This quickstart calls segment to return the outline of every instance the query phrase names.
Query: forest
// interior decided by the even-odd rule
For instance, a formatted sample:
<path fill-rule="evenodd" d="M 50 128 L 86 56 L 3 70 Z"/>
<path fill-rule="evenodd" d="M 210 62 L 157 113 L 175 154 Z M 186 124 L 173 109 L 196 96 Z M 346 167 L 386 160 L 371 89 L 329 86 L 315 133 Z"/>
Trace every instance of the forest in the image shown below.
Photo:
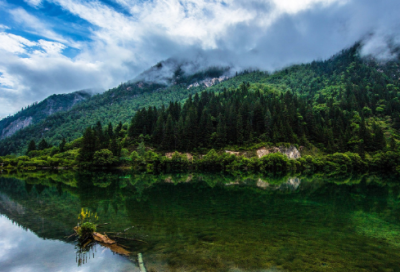
<path fill-rule="evenodd" d="M 66 113 L 58 113 L 45 119 L 44 124 L 50 127 L 49 119 L 58 124 L 51 130 L 53 134 L 58 130 L 57 135 L 47 138 L 45 133 L 35 134 L 36 126 L 31 126 L 0 143 L 1 154 L 4 167 L 43 167 L 47 166 L 88 167 L 122 166 L 143 168 L 149 171 L 173 168 L 183 169 L 190 168 L 253 170 L 261 171 L 268 170 L 288 171 L 306 169 L 329 171 L 382 170 L 399 171 L 400 87 L 399 60 L 381 64 L 372 59 L 362 58 L 358 55 L 359 44 L 327 60 L 292 66 L 272 74 L 258 71 L 245 71 L 209 88 L 202 86 L 187 89 L 187 85 L 208 75 L 185 77 L 178 73 L 180 83 L 166 87 L 150 83 L 142 84 L 123 84 L 115 89 L 81 103 Z M 252 152 L 260 147 L 293 146 L 302 150 L 302 158 L 293 161 L 278 152 L 259 158 L 253 155 L 237 156 L 225 152 L 224 150 Z M 21 135 L 20 146 L 6 149 L 5 144 Z M 127 100 L 125 95 L 131 94 L 133 85 L 135 99 Z M 212 75 L 218 76 L 218 70 L 213 70 Z M 166 158 L 165 153 L 175 154 Z"/>

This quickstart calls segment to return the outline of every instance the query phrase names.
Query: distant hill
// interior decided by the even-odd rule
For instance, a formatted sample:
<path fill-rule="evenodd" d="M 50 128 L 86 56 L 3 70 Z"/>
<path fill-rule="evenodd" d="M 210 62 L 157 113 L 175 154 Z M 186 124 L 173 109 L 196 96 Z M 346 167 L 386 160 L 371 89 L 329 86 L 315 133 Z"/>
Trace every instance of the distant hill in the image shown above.
<path fill-rule="evenodd" d="M 124 129 L 127 130 L 132 118 L 138 110 L 150 107 L 162 108 L 168 106 L 170 102 L 185 102 L 189 96 L 206 90 L 218 93 L 225 89 L 234 91 L 244 82 L 248 83 L 250 90 L 262 93 L 275 92 L 282 95 L 288 92 L 305 100 L 303 108 L 287 108 L 279 109 L 294 115 L 291 126 L 311 127 L 319 137 L 333 137 L 328 144 L 335 146 L 340 126 L 332 127 L 337 120 L 333 117 L 339 112 L 346 122 L 353 125 L 346 131 L 351 134 L 345 136 L 348 146 L 359 145 L 358 130 L 362 119 L 366 119 L 366 125 L 371 128 L 375 123 L 383 128 L 386 136 L 399 140 L 400 118 L 400 63 L 398 59 L 384 63 L 360 57 L 359 53 L 360 45 L 358 44 L 326 60 L 291 66 L 271 74 L 259 71 L 244 71 L 238 74 L 232 75 L 229 68 L 212 67 L 204 70 L 196 70 L 192 75 L 186 65 L 170 60 L 157 64 L 132 81 L 120 85 L 101 94 L 95 95 L 64 111 L 42 116 L 11 136 L 0 141 L 0 156 L 13 153 L 20 154 L 25 152 L 29 140 L 39 142 L 43 137 L 51 144 L 59 144 L 64 136 L 69 141 L 80 138 L 86 127 L 94 125 L 100 120 L 104 125 L 110 122 L 114 125 L 121 122 L 126 124 Z M 217 131 L 219 114 L 229 115 L 225 112 L 215 112 L 212 116 L 212 131 Z M 250 130 L 253 125 L 254 109 L 250 104 L 246 117 Z M 224 109 L 224 100 L 220 100 L 222 104 L 212 110 L 235 111 L 240 104 L 230 109 Z M 28 122 L 29 114 L 22 114 L 20 122 Z M 7 121 L 8 126 L 19 118 L 17 113 L 12 121 Z M 45 105 L 38 112 L 50 112 Z M 241 103 L 248 98 L 242 97 L 237 103 Z M 253 141 L 258 141 L 256 136 Z M 3 125 L 2 130 L 7 127 Z"/>
<path fill-rule="evenodd" d="M 30 125 L 36 124 L 51 115 L 58 112 L 62 112 L 66 111 L 70 109 L 75 105 L 90 98 L 91 96 L 88 92 L 84 91 L 78 91 L 73 93 L 65 94 L 52 95 L 47 98 L 39 103 L 35 103 L 18 112 L 17 114 L 10 116 L 0 120 L 0 139 L 4 139 L 13 135 L 18 131 Z"/>

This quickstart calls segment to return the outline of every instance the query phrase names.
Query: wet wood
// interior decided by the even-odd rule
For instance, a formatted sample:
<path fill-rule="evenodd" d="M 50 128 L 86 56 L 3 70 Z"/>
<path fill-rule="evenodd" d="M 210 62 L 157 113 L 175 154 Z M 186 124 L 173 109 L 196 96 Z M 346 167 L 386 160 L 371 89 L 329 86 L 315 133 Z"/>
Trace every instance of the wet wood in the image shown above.
<path fill-rule="evenodd" d="M 112 236 L 113 238 L 122 239 L 136 241 L 144 243 L 148 244 L 147 243 L 146 241 L 145 243 L 145 241 L 133 238 L 129 238 L 117 236 Z"/>
<path fill-rule="evenodd" d="M 140 252 L 138 255 L 138 260 L 139 264 L 140 272 L 146 272 L 146 268 L 145 268 L 143 260 L 142 255 Z"/>
<path fill-rule="evenodd" d="M 117 243 L 113 240 L 112 240 L 106 235 L 105 234 L 103 235 L 99 233 L 95 232 L 93 232 L 93 235 L 92 233 L 94 239 L 99 242 L 106 244 L 114 244 Z"/>

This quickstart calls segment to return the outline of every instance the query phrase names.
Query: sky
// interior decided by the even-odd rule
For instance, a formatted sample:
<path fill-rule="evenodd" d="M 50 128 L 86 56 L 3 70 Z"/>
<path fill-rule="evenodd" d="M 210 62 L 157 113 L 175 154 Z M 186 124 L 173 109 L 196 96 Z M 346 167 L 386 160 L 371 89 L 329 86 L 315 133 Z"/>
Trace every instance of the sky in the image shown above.
<path fill-rule="evenodd" d="M 17 223 L 0 214 L 0 229 L 2 230 L 0 234 L 0 264 L 2 271 L 19 272 L 49 272 L 53 271 L 66 272 L 114 271 L 139 271 L 134 263 L 119 255 L 115 254 L 109 250 L 99 245 L 95 245 L 95 249 L 94 258 L 88 258 L 88 262 L 78 267 L 76 261 L 77 253 L 77 249 L 73 243 L 67 243 L 57 240 L 39 238 L 35 233 L 28 229 L 21 228 Z M 4 203 L 14 205 L 17 203 Z M 0 196 L 1 200 L 7 200 Z"/>
<path fill-rule="evenodd" d="M 272 71 L 294 64 L 326 59 L 359 41 L 363 42 L 362 54 L 374 56 L 383 60 L 394 58 L 390 45 L 400 44 L 400 0 L 394 0 L 179 0 L 0 0 L 0 119 L 5 117 L 36 101 L 40 101 L 51 95 L 92 88 L 105 90 L 132 79 L 160 61 L 170 58 L 193 61 L 197 70 L 216 65 L 233 67 L 232 71 L 251 68 Z"/>

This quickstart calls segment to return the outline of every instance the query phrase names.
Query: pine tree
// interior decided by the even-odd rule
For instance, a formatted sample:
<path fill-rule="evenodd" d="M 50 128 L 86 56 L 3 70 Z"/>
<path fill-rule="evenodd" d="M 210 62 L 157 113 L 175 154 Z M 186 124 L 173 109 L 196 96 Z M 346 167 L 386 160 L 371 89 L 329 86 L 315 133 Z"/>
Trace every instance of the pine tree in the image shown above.
<path fill-rule="evenodd" d="M 63 137 L 62 141 L 59 146 L 59 150 L 61 153 L 65 151 L 66 139 Z"/>
<path fill-rule="evenodd" d="M 113 154 L 114 156 L 119 157 L 121 152 L 121 148 L 119 144 L 118 144 L 116 139 L 114 136 L 111 140 L 110 145 L 110 150 Z"/>
<path fill-rule="evenodd" d="M 26 154 L 28 155 L 30 151 L 35 151 L 36 149 L 36 145 L 34 140 L 31 140 L 28 146 L 27 152 Z"/>
<path fill-rule="evenodd" d="M 90 162 L 93 160 L 93 156 L 96 150 L 96 138 L 95 133 L 89 126 L 85 131 L 81 144 L 81 148 L 79 152 L 78 159 L 80 161 Z"/>
<path fill-rule="evenodd" d="M 262 135 L 260 134 L 264 133 L 264 126 L 265 122 L 261 104 L 259 100 L 255 104 L 254 108 L 253 121 L 253 126 L 254 130 L 257 135 Z"/>
<path fill-rule="evenodd" d="M 122 129 L 122 125 L 123 127 L 121 120 L 115 129 L 115 134 L 119 135 L 119 133 Z"/>
<path fill-rule="evenodd" d="M 108 124 L 107 131 L 109 139 L 113 139 L 114 138 L 114 134 L 113 129 L 111 122 Z"/>
<path fill-rule="evenodd" d="M 38 146 L 38 150 L 43 150 L 48 148 L 49 146 L 45 139 L 43 139 L 39 142 Z"/>
<path fill-rule="evenodd" d="M 243 123 L 242 116 L 239 114 L 237 118 L 236 130 L 237 134 L 236 139 L 237 137 L 237 142 L 238 144 L 242 144 L 244 140 L 243 129 Z"/>
<path fill-rule="evenodd" d="M 165 128 L 164 138 L 162 144 L 161 143 L 162 148 L 169 150 L 173 149 L 175 148 L 174 129 L 174 125 L 173 120 L 171 114 L 169 114 L 167 118 L 167 120 Z"/>
<path fill-rule="evenodd" d="M 144 157 L 146 153 L 146 149 L 144 143 L 145 142 L 141 142 L 138 146 L 137 150 L 138 154 L 142 157 Z"/>
<path fill-rule="evenodd" d="M 374 136 L 374 140 L 375 150 L 382 150 L 386 148 L 386 140 L 383 131 L 381 127 L 375 123 L 373 124 Z"/>
<path fill-rule="evenodd" d="M 398 147 L 398 145 L 396 141 L 393 136 L 390 138 L 389 145 L 391 150 L 393 151 L 397 151 Z"/>
<path fill-rule="evenodd" d="M 160 113 L 156 123 L 155 128 L 153 132 L 153 142 L 158 145 L 161 144 L 162 140 L 163 140 L 164 126 L 164 122 L 163 118 L 162 113 Z"/>

